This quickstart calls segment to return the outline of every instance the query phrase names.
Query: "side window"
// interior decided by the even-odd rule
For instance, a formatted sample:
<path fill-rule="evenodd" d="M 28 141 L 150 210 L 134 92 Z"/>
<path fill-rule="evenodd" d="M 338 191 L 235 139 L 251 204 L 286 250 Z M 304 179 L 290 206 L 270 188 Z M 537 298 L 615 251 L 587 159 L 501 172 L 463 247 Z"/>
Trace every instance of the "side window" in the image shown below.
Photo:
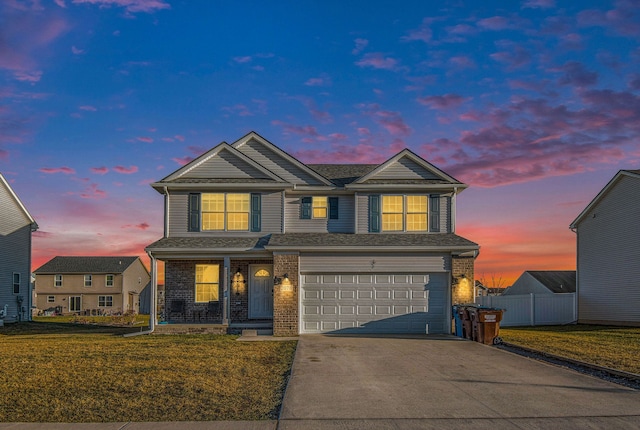
<path fill-rule="evenodd" d="M 20 273 L 15 273 L 14 271 L 13 276 L 13 294 L 19 294 L 20 292 Z"/>
<path fill-rule="evenodd" d="M 84 286 L 87 287 L 91 287 L 92 285 L 92 275 L 88 274 L 89 275 L 84 275 Z"/>
<path fill-rule="evenodd" d="M 60 275 L 54 275 L 54 286 L 57 287 L 62 287 L 63 285 L 63 275 L 59 274 Z"/>
<path fill-rule="evenodd" d="M 113 287 L 114 285 L 114 275 L 112 274 L 107 274 L 106 276 L 105 283 L 106 287 Z"/>

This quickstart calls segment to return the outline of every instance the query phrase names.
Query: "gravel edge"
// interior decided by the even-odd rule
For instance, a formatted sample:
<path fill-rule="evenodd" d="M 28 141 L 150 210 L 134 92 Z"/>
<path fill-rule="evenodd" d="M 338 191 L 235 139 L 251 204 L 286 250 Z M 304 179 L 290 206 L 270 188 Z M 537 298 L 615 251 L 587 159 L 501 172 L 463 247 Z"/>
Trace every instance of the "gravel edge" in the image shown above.
<path fill-rule="evenodd" d="M 640 375 L 600 366 L 539 351 L 513 344 L 503 342 L 495 347 L 516 354 L 545 362 L 563 367 L 585 374 L 630 388 L 636 390 L 640 390 Z"/>

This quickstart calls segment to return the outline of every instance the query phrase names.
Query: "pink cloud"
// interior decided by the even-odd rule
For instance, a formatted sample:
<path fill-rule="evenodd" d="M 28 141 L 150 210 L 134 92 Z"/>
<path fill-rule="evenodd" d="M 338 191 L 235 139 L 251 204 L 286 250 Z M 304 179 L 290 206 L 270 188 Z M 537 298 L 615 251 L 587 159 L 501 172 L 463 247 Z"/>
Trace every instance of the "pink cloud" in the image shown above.
<path fill-rule="evenodd" d="M 575 61 L 569 61 L 562 66 L 555 69 L 556 71 L 564 73 L 563 74 L 558 81 L 561 85 L 569 85 L 579 87 L 584 87 L 591 86 L 597 83 L 598 75 L 596 72 L 591 72 L 586 69 L 583 64 Z"/>
<path fill-rule="evenodd" d="M 64 166 L 65 167 L 53 168 L 43 168 L 39 169 L 40 172 L 48 174 L 62 173 L 65 174 L 74 174 L 77 172 L 72 168 L 68 167 Z"/>
<path fill-rule="evenodd" d="M 555 0 L 526 0 L 523 5 L 522 8 L 542 9 L 555 8 L 556 4 Z"/>
<path fill-rule="evenodd" d="M 320 87 L 328 86 L 332 85 L 332 79 L 326 76 L 322 76 L 322 77 L 311 78 L 306 81 L 305 84 L 307 86 L 322 86 Z"/>
<path fill-rule="evenodd" d="M 19 81 L 35 83 L 40 81 L 43 73 L 42 71 L 15 71 L 14 74 L 15 79 Z"/>
<path fill-rule="evenodd" d="M 170 5 L 162 0 L 71 0 L 75 4 L 90 4 L 97 5 L 102 8 L 112 7 L 112 6 L 125 8 L 126 11 L 132 13 L 142 12 L 147 13 L 151 13 L 165 9 L 170 9 Z"/>
<path fill-rule="evenodd" d="M 376 104 L 360 105 L 360 107 L 364 109 L 364 114 L 371 117 L 375 122 L 386 130 L 390 134 L 396 136 L 408 136 L 412 133 L 412 129 L 406 124 L 399 112 L 384 110 L 380 109 L 380 106 Z"/>
<path fill-rule="evenodd" d="M 73 46 L 72 45 L 71 50 L 74 55 L 78 55 L 86 53 L 85 52 L 85 50 L 75 47 L 77 46 Z"/>
<path fill-rule="evenodd" d="M 139 167 L 135 166 L 126 167 L 119 165 L 113 167 L 113 170 L 118 173 L 125 174 L 132 174 L 137 172 Z"/>
<path fill-rule="evenodd" d="M 360 60 L 355 63 L 357 66 L 364 67 L 370 67 L 375 69 L 392 70 L 396 70 L 398 67 L 398 60 L 391 57 L 386 56 L 382 53 L 367 53 Z"/>
<path fill-rule="evenodd" d="M 357 55 L 361 52 L 367 47 L 369 42 L 367 39 L 358 38 L 354 40 L 355 46 L 356 47 L 352 50 L 352 54 Z"/>
<path fill-rule="evenodd" d="M 406 36 L 402 37 L 402 41 L 421 41 L 427 43 L 431 41 L 433 34 L 432 30 L 429 26 L 432 20 L 428 18 L 425 18 L 420 28 L 411 30 L 408 32 Z"/>
<path fill-rule="evenodd" d="M 462 96 L 455 94 L 448 94 L 436 96 L 429 96 L 418 98 L 417 100 L 419 103 L 429 107 L 432 109 L 441 110 L 447 110 L 459 107 L 465 100 Z"/>
<path fill-rule="evenodd" d="M 468 68 L 475 68 L 476 66 L 475 62 L 469 57 L 467 56 L 455 56 L 448 59 L 449 63 L 454 66 L 461 69 Z"/>
<path fill-rule="evenodd" d="M 94 112 L 98 110 L 96 107 L 89 105 L 82 105 L 84 106 L 79 106 L 79 108 L 80 110 Z"/>
<path fill-rule="evenodd" d="M 324 151 L 317 149 L 301 149 L 293 152 L 293 156 L 304 162 L 310 164 L 354 163 L 373 164 L 378 164 L 384 161 L 388 158 L 386 149 L 378 148 L 370 144 L 362 144 L 355 145 L 334 143 L 329 150 Z"/>
<path fill-rule="evenodd" d="M 125 225 L 122 226 L 123 229 L 135 228 L 136 229 L 142 230 L 146 230 L 151 226 L 147 223 L 145 222 L 144 222 L 134 225 L 129 224 Z"/>
<path fill-rule="evenodd" d="M 221 110 L 228 112 L 228 113 L 240 116 L 240 117 L 253 116 L 253 113 L 249 111 L 249 110 L 246 105 L 242 104 L 235 104 L 237 105 L 222 107 Z"/>
<path fill-rule="evenodd" d="M 146 136 L 139 136 L 141 137 L 136 137 L 136 140 L 141 141 L 139 142 L 151 143 L 155 140 L 154 139 L 150 137 Z"/>
<path fill-rule="evenodd" d="M 90 171 L 96 174 L 102 175 L 106 174 L 109 170 L 108 168 L 103 166 L 104 167 L 94 167 L 90 168 Z"/>
<path fill-rule="evenodd" d="M 482 28 L 488 30 L 494 30 L 494 31 L 506 29 L 510 27 L 510 21 L 506 17 L 500 16 L 493 16 L 493 17 L 482 19 L 477 22 L 477 25 Z"/>
<path fill-rule="evenodd" d="M 92 183 L 83 191 L 85 192 L 80 193 L 80 197 L 84 199 L 102 199 L 107 197 L 107 193 L 103 190 L 99 189 L 97 184 L 93 183 Z"/>
<path fill-rule="evenodd" d="M 173 161 L 182 166 L 183 166 L 187 164 L 195 159 L 194 157 L 186 156 L 184 157 L 176 157 L 172 158 Z"/>
<path fill-rule="evenodd" d="M 7 160 L 9 157 L 9 152 L 5 150 L 1 149 L 0 150 L 0 160 Z"/>
<path fill-rule="evenodd" d="M 203 147 L 199 146 L 188 146 L 187 148 L 190 152 L 196 156 L 199 156 L 203 154 L 209 150 L 210 148 Z"/>
<path fill-rule="evenodd" d="M 520 45 L 513 45 L 509 46 L 509 50 L 502 51 L 491 54 L 490 57 L 494 60 L 503 63 L 507 64 L 511 70 L 519 68 L 529 64 L 531 61 L 531 53 Z"/>
<path fill-rule="evenodd" d="M 175 135 L 174 138 L 181 142 L 184 142 L 185 138 L 184 136 L 180 135 Z"/>

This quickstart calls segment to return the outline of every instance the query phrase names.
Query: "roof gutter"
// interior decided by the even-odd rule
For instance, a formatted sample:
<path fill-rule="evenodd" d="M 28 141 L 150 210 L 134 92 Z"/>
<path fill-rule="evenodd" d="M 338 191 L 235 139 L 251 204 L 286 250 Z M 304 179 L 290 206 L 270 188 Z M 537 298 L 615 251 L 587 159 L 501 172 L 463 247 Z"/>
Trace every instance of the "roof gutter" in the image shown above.
<path fill-rule="evenodd" d="M 149 329 L 147 330 L 133 333 L 129 333 L 122 335 L 125 337 L 132 337 L 142 335 L 152 334 L 155 331 L 157 312 L 156 308 L 157 304 L 157 262 L 155 258 L 151 253 L 152 252 L 147 251 L 148 256 L 150 257 L 151 265 L 151 281 L 150 308 Z"/>

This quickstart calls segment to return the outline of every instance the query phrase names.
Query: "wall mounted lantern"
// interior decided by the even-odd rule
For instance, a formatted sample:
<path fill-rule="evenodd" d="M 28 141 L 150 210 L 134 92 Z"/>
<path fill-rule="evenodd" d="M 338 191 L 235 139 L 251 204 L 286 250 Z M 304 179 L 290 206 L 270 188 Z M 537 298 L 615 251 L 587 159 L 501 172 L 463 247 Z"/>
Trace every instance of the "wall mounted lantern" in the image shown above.
<path fill-rule="evenodd" d="M 244 292 L 245 280 L 243 275 L 240 270 L 239 268 L 235 274 L 234 274 L 232 282 L 232 287 L 235 292 L 236 296 L 238 296 L 242 293 Z"/>
<path fill-rule="evenodd" d="M 283 292 L 292 292 L 293 290 L 293 285 L 290 280 L 288 276 L 288 274 L 284 274 L 282 278 L 278 277 L 274 277 L 274 285 L 280 285 L 280 291 Z"/>

